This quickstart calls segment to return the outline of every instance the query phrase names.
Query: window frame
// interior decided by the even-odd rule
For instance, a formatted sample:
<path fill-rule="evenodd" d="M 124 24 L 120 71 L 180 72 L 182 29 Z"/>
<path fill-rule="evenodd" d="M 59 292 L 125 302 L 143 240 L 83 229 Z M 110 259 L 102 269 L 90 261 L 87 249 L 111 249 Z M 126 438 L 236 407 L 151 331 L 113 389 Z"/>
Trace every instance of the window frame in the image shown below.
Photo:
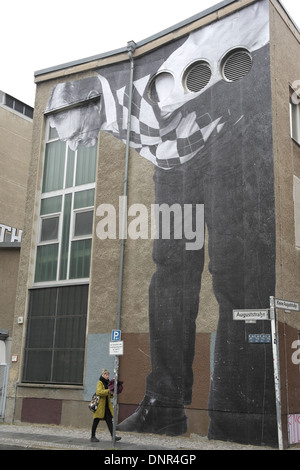
<path fill-rule="evenodd" d="M 290 129 L 291 137 L 294 142 L 300 146 L 300 104 L 295 104 L 291 102 L 290 103 Z"/>
<path fill-rule="evenodd" d="M 92 231 L 90 233 L 78 235 L 75 234 L 76 224 L 76 218 L 77 214 L 93 212 L 92 221 L 92 229 L 93 231 L 93 222 L 94 212 L 94 208 L 90 206 L 91 207 L 77 209 L 73 209 L 72 214 L 73 215 L 72 219 L 72 236 L 71 241 L 76 241 L 82 239 L 87 239 L 91 238 L 92 234 Z"/>
<path fill-rule="evenodd" d="M 84 365 L 86 345 L 86 332 L 88 313 L 89 286 L 82 283 L 76 285 L 62 286 L 49 286 L 29 289 L 28 313 L 22 375 L 22 383 L 37 384 L 46 384 L 50 386 L 83 386 L 84 380 Z M 63 354 L 69 355 L 67 365 L 75 365 L 80 357 L 80 373 L 73 373 L 73 379 L 77 374 L 77 380 L 70 380 L 70 375 L 64 369 L 59 357 Z M 72 340 L 73 336 L 67 333 L 81 324 L 81 335 L 77 337 L 77 343 Z M 74 312 L 71 307 L 79 294 L 79 309 Z M 62 344 L 59 335 L 60 331 L 67 334 Z M 66 312 L 59 309 L 62 305 L 69 307 Z M 41 329 L 41 334 L 36 336 L 35 331 Z M 65 324 L 63 329 L 60 325 L 61 321 Z M 65 377 L 58 381 L 57 377 Z M 42 305 L 38 304 L 42 299 Z"/>
<path fill-rule="evenodd" d="M 88 283 L 90 276 L 82 278 L 70 278 L 70 269 L 72 242 L 84 239 L 91 239 L 91 246 L 92 244 L 94 223 L 94 214 L 93 219 L 92 233 L 74 237 L 76 213 L 81 212 L 95 211 L 95 205 L 89 205 L 85 207 L 74 208 L 75 194 L 85 191 L 93 190 L 95 193 L 97 164 L 97 148 L 95 148 L 95 157 L 96 161 L 95 168 L 95 177 L 93 182 L 80 184 L 75 187 L 78 156 L 78 150 L 71 154 L 66 142 L 61 143 L 65 145 L 64 156 L 64 168 L 63 187 L 58 189 L 41 192 L 40 196 L 38 230 L 37 228 L 35 255 L 35 269 L 34 269 L 32 286 L 37 288 L 41 287 L 72 284 L 77 284 Z M 38 247 L 58 244 L 56 275 L 56 280 L 38 280 L 36 271 L 37 267 Z M 66 279 L 61 279 L 62 264 L 63 250 L 63 238 L 65 207 L 65 203 L 67 195 L 71 195 L 71 206 L 70 210 L 68 241 L 67 240 L 68 247 L 66 251 L 67 260 L 66 269 Z M 43 219 L 59 216 L 58 240 L 41 240 Z M 56 134 L 56 130 L 50 127 L 50 119 L 47 117 L 46 128 L 46 141 L 44 153 L 41 187 L 43 187 L 43 182 L 45 167 L 45 162 L 47 151 L 47 144 L 60 140 Z M 62 197 L 60 211 L 52 212 L 41 215 L 42 201 L 58 196 Z M 72 165 L 72 176 L 68 175 L 69 154 L 74 159 Z M 69 185 L 72 178 L 72 186 Z"/>
<path fill-rule="evenodd" d="M 38 245 L 50 244 L 54 243 L 58 243 L 60 238 L 61 232 L 61 213 L 56 212 L 58 213 L 53 213 L 44 215 L 40 215 L 38 233 L 39 231 L 39 240 Z M 49 219 L 51 219 L 58 218 L 58 226 L 57 237 L 56 239 L 42 240 L 43 221 Z"/>
<path fill-rule="evenodd" d="M 290 87 L 290 99 L 289 104 L 290 126 L 290 135 L 293 141 L 299 146 L 300 146 L 300 97 L 297 91 L 291 86 Z"/>

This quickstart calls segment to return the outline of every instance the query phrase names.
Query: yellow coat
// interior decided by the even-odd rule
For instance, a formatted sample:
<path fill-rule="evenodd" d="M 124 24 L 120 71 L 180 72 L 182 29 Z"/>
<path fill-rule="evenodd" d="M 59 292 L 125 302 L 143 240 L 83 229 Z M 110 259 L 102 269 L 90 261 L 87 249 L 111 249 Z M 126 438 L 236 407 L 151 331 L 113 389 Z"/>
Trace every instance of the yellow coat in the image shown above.
<path fill-rule="evenodd" d="M 93 419 L 97 418 L 102 419 L 104 418 L 105 414 L 106 401 L 108 400 L 108 406 L 112 416 L 113 418 L 113 405 L 110 398 L 112 397 L 112 396 L 109 390 L 105 388 L 103 383 L 99 380 L 97 384 L 96 394 L 100 396 L 101 397 L 96 411 L 93 414 Z"/>

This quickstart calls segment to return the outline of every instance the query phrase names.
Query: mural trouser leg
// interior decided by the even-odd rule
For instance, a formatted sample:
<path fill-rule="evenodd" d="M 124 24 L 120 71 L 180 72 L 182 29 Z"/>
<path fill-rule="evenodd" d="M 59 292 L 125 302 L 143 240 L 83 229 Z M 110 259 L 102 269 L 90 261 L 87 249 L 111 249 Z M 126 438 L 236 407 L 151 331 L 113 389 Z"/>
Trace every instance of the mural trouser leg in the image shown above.
<path fill-rule="evenodd" d="M 147 376 L 146 387 L 146 393 L 144 399 L 135 413 L 118 426 L 119 430 L 128 431 L 147 432 L 172 435 L 181 435 L 187 431 L 187 420 L 184 410 L 184 405 L 191 403 L 192 397 L 193 374 L 192 365 L 194 357 L 195 337 L 195 322 L 198 312 L 200 284 L 204 261 L 204 250 L 186 250 L 186 239 L 174 239 L 174 226 L 171 230 L 171 239 L 163 239 L 160 234 L 159 238 L 154 240 L 153 249 L 153 258 L 156 264 L 156 271 L 152 278 L 149 290 L 149 317 L 151 360 L 152 372 Z M 154 177 L 156 188 L 156 204 L 167 204 L 170 209 L 175 203 L 181 212 L 180 221 L 176 218 L 175 222 L 184 224 L 184 204 L 203 204 L 202 189 L 202 176 L 199 162 L 195 161 L 176 170 L 168 171 L 157 169 Z M 204 226 L 193 228 L 202 231 L 203 235 Z"/>
<path fill-rule="evenodd" d="M 272 353 L 271 344 L 248 344 L 248 334 L 270 333 L 270 323 L 261 321 L 254 325 L 233 321 L 233 309 L 255 309 L 268 308 L 270 295 L 275 292 L 275 259 L 273 161 L 271 153 L 270 133 L 265 115 L 255 116 L 255 124 L 233 141 L 232 133 L 228 133 L 228 141 L 219 146 L 215 145 L 202 168 L 200 159 L 175 171 L 165 172 L 156 169 L 156 203 L 204 203 L 209 245 L 210 264 L 214 293 L 219 304 L 219 319 L 214 358 L 214 370 L 209 399 L 209 414 L 211 419 L 208 438 L 219 439 L 258 444 L 262 443 L 276 444 L 277 437 Z M 147 378 L 145 398 L 136 412 L 121 424 L 121 430 L 175 434 L 182 434 L 187 428 L 183 405 L 190 402 L 192 382 L 191 365 L 193 361 L 195 333 L 195 320 L 198 310 L 198 300 L 203 262 L 203 250 L 187 252 L 180 240 L 164 240 L 160 238 L 154 242 L 153 255 L 157 268 L 150 285 L 149 296 L 149 309 L 151 356 L 152 371 Z M 267 134 L 259 136 L 262 131 Z"/>
<path fill-rule="evenodd" d="M 272 157 L 267 154 L 254 156 L 257 149 L 251 148 L 255 139 L 245 139 L 244 146 L 249 153 L 241 152 L 241 163 L 217 177 L 208 177 L 205 183 L 205 207 L 208 232 L 210 263 L 214 292 L 219 304 L 219 317 L 214 356 L 214 368 L 209 399 L 209 413 L 211 420 L 208 435 L 210 439 L 230 440 L 244 443 L 276 445 L 277 437 L 272 353 L 271 344 L 249 344 L 248 334 L 270 334 L 270 321 L 259 321 L 255 324 L 247 324 L 243 321 L 233 321 L 233 309 L 255 309 L 268 308 L 270 295 L 275 291 L 275 249 Z"/>

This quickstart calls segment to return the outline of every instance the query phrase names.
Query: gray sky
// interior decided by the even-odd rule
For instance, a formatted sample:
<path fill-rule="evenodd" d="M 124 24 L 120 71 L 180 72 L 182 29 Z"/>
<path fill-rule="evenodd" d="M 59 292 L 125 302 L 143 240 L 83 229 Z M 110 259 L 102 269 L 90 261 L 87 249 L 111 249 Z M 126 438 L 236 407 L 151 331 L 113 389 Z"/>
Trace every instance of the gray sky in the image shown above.
<path fill-rule="evenodd" d="M 138 0 L 115 0 L 111 2 L 105 2 L 98 0 L 53 0 L 46 2 L 39 0 L 1 0 L 1 26 L 0 30 L 1 58 L 0 89 L 33 107 L 35 93 L 34 72 L 42 69 L 106 52 L 126 46 L 128 41 L 132 40 L 138 42 L 178 23 L 218 3 L 218 0 L 188 0 L 184 2 L 174 2 L 174 0 L 152 0 L 147 4 Z M 300 0 L 282 0 L 282 2 L 297 24 L 300 25 Z"/>

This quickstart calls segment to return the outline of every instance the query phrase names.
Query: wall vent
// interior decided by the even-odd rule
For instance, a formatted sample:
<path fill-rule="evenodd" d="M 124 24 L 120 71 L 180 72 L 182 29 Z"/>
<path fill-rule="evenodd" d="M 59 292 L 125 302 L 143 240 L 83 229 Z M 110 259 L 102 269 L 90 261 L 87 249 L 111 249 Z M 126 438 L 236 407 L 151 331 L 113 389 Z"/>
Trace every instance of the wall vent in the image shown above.
<path fill-rule="evenodd" d="M 229 52 L 225 57 L 221 65 L 223 78 L 227 81 L 232 82 L 236 81 L 242 78 L 250 72 L 252 65 L 252 56 L 247 50 L 243 49 L 234 49 Z"/>
<path fill-rule="evenodd" d="M 203 61 L 198 61 L 189 66 L 185 73 L 184 78 L 184 84 L 186 89 L 190 92 L 198 92 L 207 86 L 211 78 L 212 74 L 211 67 L 207 62 Z"/>

